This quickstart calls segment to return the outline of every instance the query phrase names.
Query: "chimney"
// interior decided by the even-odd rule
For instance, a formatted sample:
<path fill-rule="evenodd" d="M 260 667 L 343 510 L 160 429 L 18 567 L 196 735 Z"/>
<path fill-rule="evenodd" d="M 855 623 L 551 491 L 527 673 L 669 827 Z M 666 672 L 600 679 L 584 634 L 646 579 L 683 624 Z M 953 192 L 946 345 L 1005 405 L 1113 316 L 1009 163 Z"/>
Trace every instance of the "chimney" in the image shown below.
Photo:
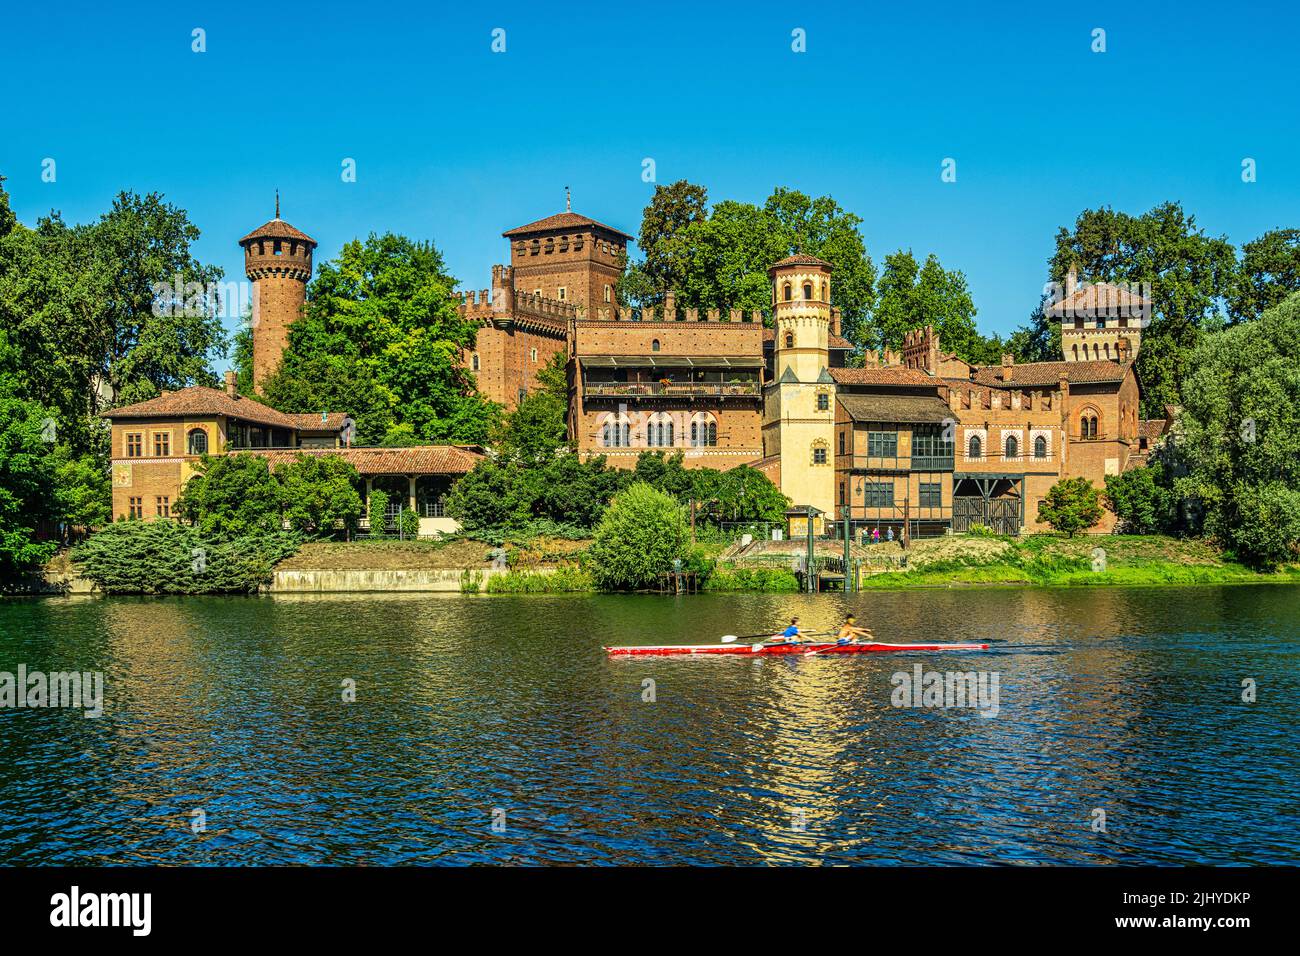
<path fill-rule="evenodd" d="M 225 373 L 225 392 L 232 398 L 237 397 L 236 378 L 236 374 L 234 370 L 227 370 Z"/>
<path fill-rule="evenodd" d="M 1065 297 L 1068 298 L 1074 294 L 1077 289 L 1078 283 L 1077 267 L 1072 263 L 1066 275 L 1065 284 Z"/>

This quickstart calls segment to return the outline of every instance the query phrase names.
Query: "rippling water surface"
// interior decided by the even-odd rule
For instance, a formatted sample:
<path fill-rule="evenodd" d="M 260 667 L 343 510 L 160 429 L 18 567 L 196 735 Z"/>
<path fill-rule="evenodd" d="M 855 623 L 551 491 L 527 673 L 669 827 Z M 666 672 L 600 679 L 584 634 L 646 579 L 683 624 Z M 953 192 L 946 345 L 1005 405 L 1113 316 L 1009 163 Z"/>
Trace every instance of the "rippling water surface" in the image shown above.
<path fill-rule="evenodd" d="M 107 704 L 100 720 L 65 710 L 0 710 L 0 864 L 470 864 L 1298 863 L 1296 722 L 1300 708 L 1300 588 L 1259 586 L 1216 589 L 974 590 L 831 596 L 554 597 L 352 596 L 299 598 L 61 599 L 0 603 L 0 670 L 102 670 Z M 883 641 L 1002 641 L 988 654 L 609 660 L 603 644 L 701 642 L 764 630 L 797 612 L 806 628 L 827 626 L 852 605 Z M 890 675 L 918 663 L 938 671 L 984 669 L 999 677 L 999 713 L 892 707 Z M 1258 681 L 1257 703 L 1240 699 L 1246 678 Z M 356 703 L 342 703 L 343 681 L 356 681 Z M 1106 833 L 1093 831 L 1096 809 L 1106 811 Z M 206 816 L 206 832 L 191 831 L 196 809 Z"/>

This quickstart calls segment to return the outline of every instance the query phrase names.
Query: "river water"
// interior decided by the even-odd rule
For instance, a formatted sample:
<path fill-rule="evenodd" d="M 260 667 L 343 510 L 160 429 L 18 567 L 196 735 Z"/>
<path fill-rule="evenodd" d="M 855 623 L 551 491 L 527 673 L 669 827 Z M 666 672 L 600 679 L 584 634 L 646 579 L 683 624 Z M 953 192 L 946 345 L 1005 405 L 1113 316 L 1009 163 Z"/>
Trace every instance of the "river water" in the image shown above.
<path fill-rule="evenodd" d="M 150 599 L 46 599 L 0 602 L 0 671 L 102 671 L 105 713 L 95 720 L 73 709 L 0 709 L 0 864 L 1185 864 L 1300 863 L 1296 820 L 1300 774 L 1294 729 L 1300 714 L 1300 587 L 937 590 L 850 595 L 554 596 L 346 596 Z M 603 644 L 697 643 L 774 628 L 796 613 L 805 629 L 831 626 L 848 606 L 885 641 L 992 641 L 992 652 L 779 658 L 608 659 Z M 894 674 L 975 670 L 997 680 L 997 708 L 894 706 Z M 1242 701 L 1248 679 L 1258 699 Z"/>

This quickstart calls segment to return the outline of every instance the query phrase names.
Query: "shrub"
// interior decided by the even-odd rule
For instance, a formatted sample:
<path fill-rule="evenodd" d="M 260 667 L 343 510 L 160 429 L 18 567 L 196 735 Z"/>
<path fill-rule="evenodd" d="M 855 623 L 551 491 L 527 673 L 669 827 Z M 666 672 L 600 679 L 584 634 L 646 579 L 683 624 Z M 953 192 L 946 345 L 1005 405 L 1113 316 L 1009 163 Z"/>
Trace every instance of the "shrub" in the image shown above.
<path fill-rule="evenodd" d="M 372 489 L 369 497 L 368 508 L 369 532 L 371 536 L 379 536 L 385 533 L 387 526 L 387 516 L 388 494 L 380 489 Z"/>
<path fill-rule="evenodd" d="M 175 506 L 176 512 L 195 525 L 203 535 L 216 538 L 232 538 L 251 534 L 276 532 L 282 529 L 280 485 L 272 474 L 265 458 L 249 453 L 203 457 L 197 467 L 198 474 L 187 483 Z"/>
<path fill-rule="evenodd" d="M 355 532 L 363 509 L 361 497 L 355 486 L 358 476 L 355 466 L 339 456 L 314 456 L 300 455 L 296 461 L 279 468 L 273 473 L 280 486 L 279 497 L 283 515 L 290 527 L 308 535 L 331 535 L 340 526 L 349 533 Z"/>
<path fill-rule="evenodd" d="M 102 529 L 70 553 L 80 575 L 92 581 L 106 594 L 177 594 L 248 593 L 269 579 L 274 564 L 296 552 L 300 539 L 292 533 L 280 532 L 223 539 L 205 535 L 196 528 L 167 520 L 118 522 Z"/>
<path fill-rule="evenodd" d="M 799 580 L 792 570 L 786 568 L 768 567 L 745 568 L 741 567 L 719 567 L 714 569 L 705 582 L 704 591 L 753 591 L 773 593 L 784 592 L 798 592 L 800 588 Z"/>
<path fill-rule="evenodd" d="M 1038 519 L 1047 523 L 1055 530 L 1073 537 L 1075 533 L 1093 527 L 1100 519 L 1104 511 L 1099 502 L 1099 490 L 1094 487 L 1089 479 L 1081 477 L 1061 479 L 1050 488 L 1044 500 L 1039 506 Z"/>
<path fill-rule="evenodd" d="M 398 526 L 401 533 L 404 537 L 413 538 L 418 537 L 420 521 L 418 514 L 412 509 L 408 507 L 401 512 L 398 519 Z"/>
<path fill-rule="evenodd" d="M 643 588 L 652 584 L 660 574 L 671 570 L 674 560 L 685 557 L 686 526 L 680 506 L 674 499 L 644 483 L 635 483 L 614 498 L 597 528 L 593 543 L 587 554 L 587 567 L 598 587 L 604 590 L 623 590 Z"/>
<path fill-rule="evenodd" d="M 1176 520 L 1174 494 L 1165 479 L 1164 467 L 1157 462 L 1145 467 L 1133 468 L 1120 474 L 1106 476 L 1104 498 L 1106 505 L 1118 518 L 1118 530 L 1128 534 L 1150 534 L 1171 530 Z"/>
<path fill-rule="evenodd" d="M 562 565 L 551 571 L 513 571 L 488 578 L 485 589 L 489 593 L 551 593 L 593 591 L 595 586 L 590 574 L 573 565 Z"/>

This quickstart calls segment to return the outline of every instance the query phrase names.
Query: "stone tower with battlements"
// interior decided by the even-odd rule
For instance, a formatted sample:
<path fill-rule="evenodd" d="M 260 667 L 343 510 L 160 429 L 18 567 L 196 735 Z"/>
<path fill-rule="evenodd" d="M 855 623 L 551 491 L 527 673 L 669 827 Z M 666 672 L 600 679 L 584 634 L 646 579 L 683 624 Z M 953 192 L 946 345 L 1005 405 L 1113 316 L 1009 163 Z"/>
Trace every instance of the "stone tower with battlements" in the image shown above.
<path fill-rule="evenodd" d="M 311 276 L 313 252 L 317 244 L 312 238 L 281 219 L 277 195 L 275 218 L 242 238 L 239 242 L 244 251 L 246 276 L 253 284 L 252 308 L 253 364 L 253 390 L 260 392 L 263 384 L 277 369 L 288 342 L 289 328 L 302 314 L 305 303 L 305 287 Z"/>
<path fill-rule="evenodd" d="M 827 518 L 834 518 L 834 492 L 835 384 L 829 373 L 829 341 L 831 321 L 831 264 L 814 256 L 799 254 L 783 259 L 768 270 L 773 283 L 774 340 L 773 382 L 765 388 L 763 434 L 764 456 L 780 455 L 780 489 L 796 505 L 810 505 L 824 512 Z"/>

